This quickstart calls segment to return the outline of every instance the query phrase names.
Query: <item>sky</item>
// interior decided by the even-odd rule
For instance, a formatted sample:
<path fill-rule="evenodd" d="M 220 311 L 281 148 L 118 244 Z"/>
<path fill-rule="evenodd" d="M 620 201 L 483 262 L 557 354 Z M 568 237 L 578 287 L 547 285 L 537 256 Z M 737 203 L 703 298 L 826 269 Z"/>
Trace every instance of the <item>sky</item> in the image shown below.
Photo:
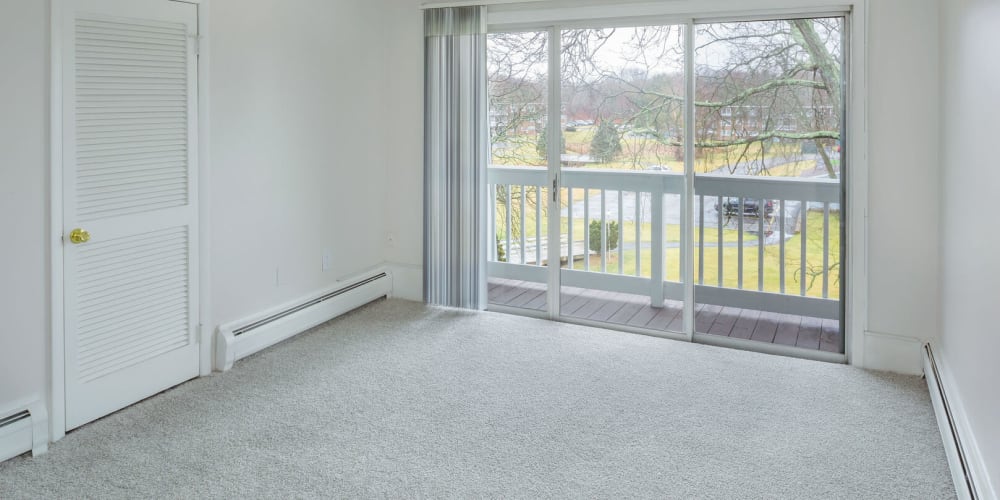
<path fill-rule="evenodd" d="M 593 61 L 603 71 L 608 71 L 621 75 L 627 70 L 649 71 L 650 75 L 666 73 L 683 73 L 683 25 L 674 26 L 622 28 L 599 30 L 564 30 L 564 53 L 570 40 L 582 38 L 578 35 L 585 34 L 591 46 L 589 48 L 593 53 Z M 716 34 L 725 36 L 726 25 L 696 25 L 698 32 L 696 43 L 699 47 L 696 51 L 696 65 L 700 67 L 722 68 L 726 66 L 731 55 L 729 44 L 722 42 L 706 44 L 708 40 L 703 30 L 711 26 Z M 542 78 L 547 72 L 547 62 L 543 59 L 530 66 L 530 73 Z M 584 79 L 596 79 L 598 72 L 595 68 L 589 68 L 582 75 Z M 642 41 L 645 48 L 638 51 L 635 46 L 637 41 Z M 544 48 L 540 44 L 532 48 L 544 52 Z M 597 51 L 593 50 L 599 43 L 603 43 Z M 606 39 L 599 42 L 601 35 Z"/>

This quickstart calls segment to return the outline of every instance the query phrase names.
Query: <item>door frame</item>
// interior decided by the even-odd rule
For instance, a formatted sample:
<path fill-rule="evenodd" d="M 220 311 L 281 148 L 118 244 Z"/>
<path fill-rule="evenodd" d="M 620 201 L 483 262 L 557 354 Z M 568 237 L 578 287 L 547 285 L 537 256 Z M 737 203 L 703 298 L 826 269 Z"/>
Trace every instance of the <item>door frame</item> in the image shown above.
<path fill-rule="evenodd" d="M 66 409 L 64 304 L 63 183 L 63 144 L 62 123 L 63 119 L 62 84 L 62 17 L 66 7 L 72 0 L 50 0 L 50 39 L 49 192 L 49 302 L 50 306 L 49 323 L 50 341 L 48 395 L 49 417 L 48 442 L 55 442 L 66 435 Z M 210 0 L 159 0 L 165 2 L 193 3 L 197 9 L 198 44 L 197 79 L 198 102 L 196 143 L 199 165 L 198 181 L 199 185 L 198 205 L 199 243 L 196 251 L 199 257 L 198 300 L 199 313 L 197 339 L 199 343 L 199 376 L 211 374 L 212 348 L 210 269 L 209 164 L 209 60 L 208 25 Z"/>
<path fill-rule="evenodd" d="M 551 38 L 561 28 L 592 27 L 597 23 L 610 26 L 630 25 L 637 19 L 683 25 L 708 19 L 735 21 L 792 16 L 844 15 L 848 41 L 845 66 L 848 74 L 844 102 L 848 173 L 843 179 L 846 232 L 842 244 L 845 282 L 842 300 L 845 353 L 841 354 L 803 353 L 781 346 L 768 345 L 734 339 L 709 339 L 695 333 L 691 308 L 685 307 L 685 332 L 678 336 L 690 341 L 754 351 L 865 366 L 865 337 L 868 321 L 868 212 L 869 202 L 868 125 L 868 30 L 869 0 L 849 0 L 839 3 L 828 0 L 681 0 L 667 3 L 632 3 L 621 5 L 606 3 L 581 7 L 556 6 L 539 9 L 521 9 L 501 7 L 487 15 L 487 31 L 546 31 Z M 591 323 L 561 317 L 559 309 L 560 275 L 557 268 L 548 270 L 547 291 L 548 310 L 541 315 L 556 320 L 585 324 Z M 561 106 L 557 101 L 559 86 L 552 83 L 558 64 L 551 59 L 559 54 L 549 43 L 549 87 L 548 106 Z M 549 141 L 548 183 L 554 180 L 552 155 L 557 141 Z M 549 261 L 558 257 L 553 254 L 553 225 L 558 228 L 558 218 L 554 223 L 550 214 Z M 685 300 L 693 299 L 693 282 L 688 278 L 685 288 Z M 693 259 L 683 265 L 689 277 L 693 276 Z M 548 124 L 549 137 L 559 126 Z M 693 110 L 685 109 L 686 115 Z"/>

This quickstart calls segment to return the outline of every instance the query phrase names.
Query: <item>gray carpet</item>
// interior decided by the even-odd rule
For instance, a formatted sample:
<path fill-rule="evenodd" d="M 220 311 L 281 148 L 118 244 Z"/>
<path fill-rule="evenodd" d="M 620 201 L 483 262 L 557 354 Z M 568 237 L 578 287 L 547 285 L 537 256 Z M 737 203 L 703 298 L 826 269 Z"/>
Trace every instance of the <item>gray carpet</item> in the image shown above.
<path fill-rule="evenodd" d="M 949 472 L 924 382 L 918 378 L 871 373 L 848 367 L 724 349 L 505 315 L 436 309 L 404 301 L 382 301 L 363 308 L 239 363 L 229 373 L 195 380 L 73 432 L 37 459 L 23 456 L 0 465 L 0 498 L 161 497 L 395 497 L 920 498 L 953 498 Z"/>

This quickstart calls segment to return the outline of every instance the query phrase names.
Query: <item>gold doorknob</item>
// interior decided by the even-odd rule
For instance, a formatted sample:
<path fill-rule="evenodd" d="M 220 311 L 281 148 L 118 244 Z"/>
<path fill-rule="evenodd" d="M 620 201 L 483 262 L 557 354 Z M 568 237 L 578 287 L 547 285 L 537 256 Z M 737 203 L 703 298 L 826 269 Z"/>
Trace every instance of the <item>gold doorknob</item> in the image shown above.
<path fill-rule="evenodd" d="M 70 240 L 73 244 L 78 244 L 87 243 L 90 239 L 90 234 L 88 231 L 78 228 L 72 230 L 69 236 Z"/>

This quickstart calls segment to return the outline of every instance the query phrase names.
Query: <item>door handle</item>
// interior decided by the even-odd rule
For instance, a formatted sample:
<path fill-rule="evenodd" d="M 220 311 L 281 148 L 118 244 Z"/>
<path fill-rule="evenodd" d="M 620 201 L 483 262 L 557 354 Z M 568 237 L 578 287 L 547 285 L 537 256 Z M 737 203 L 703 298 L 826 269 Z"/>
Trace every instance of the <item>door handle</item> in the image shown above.
<path fill-rule="evenodd" d="M 70 241 L 74 244 L 78 244 L 87 243 L 90 239 L 90 234 L 88 231 L 78 228 L 71 230 L 69 237 Z"/>

